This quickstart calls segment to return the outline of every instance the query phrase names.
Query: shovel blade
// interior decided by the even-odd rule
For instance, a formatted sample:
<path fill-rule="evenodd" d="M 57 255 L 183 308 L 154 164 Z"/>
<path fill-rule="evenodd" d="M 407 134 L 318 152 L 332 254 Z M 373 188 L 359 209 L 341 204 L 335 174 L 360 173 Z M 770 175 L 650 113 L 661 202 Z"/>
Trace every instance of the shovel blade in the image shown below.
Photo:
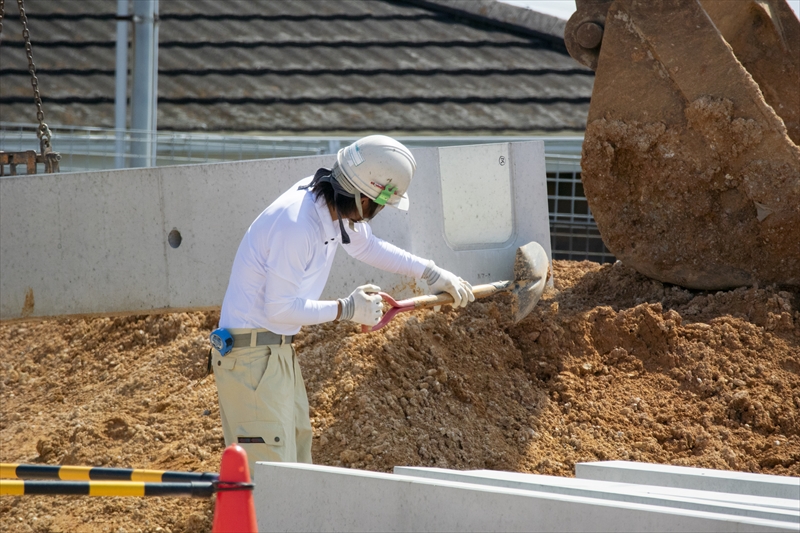
<path fill-rule="evenodd" d="M 549 268 L 549 261 L 546 253 L 542 246 L 535 242 L 531 242 L 517 249 L 514 268 L 515 285 L 511 292 L 512 298 L 511 307 L 513 322 L 518 323 L 531 312 L 541 297 L 546 285 Z"/>

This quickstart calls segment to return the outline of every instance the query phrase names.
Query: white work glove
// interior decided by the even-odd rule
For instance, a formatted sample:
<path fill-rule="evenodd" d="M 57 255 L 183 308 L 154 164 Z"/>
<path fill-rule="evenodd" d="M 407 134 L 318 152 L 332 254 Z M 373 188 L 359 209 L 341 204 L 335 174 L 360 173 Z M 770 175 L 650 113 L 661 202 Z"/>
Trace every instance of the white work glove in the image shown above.
<path fill-rule="evenodd" d="M 375 326 L 381 320 L 383 313 L 383 307 L 381 295 L 370 293 L 376 293 L 380 291 L 380 287 L 375 285 L 367 284 L 359 287 L 346 298 L 338 299 L 342 309 L 339 320 L 351 320 L 357 323 L 369 326 Z"/>
<path fill-rule="evenodd" d="M 443 292 L 449 293 L 454 299 L 454 307 L 464 307 L 470 302 L 475 300 L 471 285 L 451 272 L 436 266 L 432 259 L 428 264 L 422 276 L 428 284 L 432 294 L 437 294 Z"/>

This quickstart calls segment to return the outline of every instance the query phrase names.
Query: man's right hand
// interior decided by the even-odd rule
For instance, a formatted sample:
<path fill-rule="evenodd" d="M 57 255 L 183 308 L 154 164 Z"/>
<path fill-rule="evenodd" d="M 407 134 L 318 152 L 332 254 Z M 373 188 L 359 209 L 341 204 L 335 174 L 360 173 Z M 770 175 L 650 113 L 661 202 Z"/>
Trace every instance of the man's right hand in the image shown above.
<path fill-rule="evenodd" d="M 357 323 L 372 327 L 377 324 L 381 320 L 383 313 L 383 309 L 382 298 L 377 294 L 373 294 L 381 291 L 379 286 L 368 284 L 359 287 L 346 298 L 338 300 L 342 308 L 339 320 L 351 320 Z"/>
<path fill-rule="evenodd" d="M 469 303 L 475 300 L 471 284 L 452 273 L 439 267 L 431 260 L 428 264 L 422 276 L 428 284 L 432 294 L 438 294 L 444 292 L 448 292 L 454 299 L 453 307 L 464 307 Z"/>

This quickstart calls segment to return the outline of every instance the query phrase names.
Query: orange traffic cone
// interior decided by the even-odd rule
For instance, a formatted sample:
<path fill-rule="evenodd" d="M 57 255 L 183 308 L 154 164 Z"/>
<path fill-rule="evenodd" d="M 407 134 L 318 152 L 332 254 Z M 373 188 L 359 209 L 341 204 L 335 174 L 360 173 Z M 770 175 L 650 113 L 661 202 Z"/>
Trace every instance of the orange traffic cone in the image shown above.
<path fill-rule="evenodd" d="M 212 528 L 212 533 L 257 533 L 257 525 L 252 490 L 244 487 L 239 488 L 236 484 L 250 484 L 251 481 L 246 453 L 244 449 L 236 444 L 232 444 L 223 451 L 218 485 L 219 489 L 216 496 L 215 510 Z"/>

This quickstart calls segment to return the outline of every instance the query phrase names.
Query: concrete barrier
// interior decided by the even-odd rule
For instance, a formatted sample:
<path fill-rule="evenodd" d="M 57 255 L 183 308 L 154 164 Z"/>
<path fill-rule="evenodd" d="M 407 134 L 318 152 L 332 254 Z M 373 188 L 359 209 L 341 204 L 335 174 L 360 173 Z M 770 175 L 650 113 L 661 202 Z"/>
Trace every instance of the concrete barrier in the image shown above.
<path fill-rule="evenodd" d="M 644 504 L 774 520 L 800 524 L 800 502 L 771 498 L 758 498 L 720 493 L 711 494 L 705 491 L 678 489 L 571 478 L 496 471 L 459 471 L 439 468 L 395 467 L 394 474 L 534 491 Z"/>
<path fill-rule="evenodd" d="M 255 499 L 259 531 L 350 531 L 509 532 L 590 532 L 594 531 L 641 532 L 691 531 L 695 532 L 726 531 L 797 531 L 797 525 L 784 522 L 633 503 L 439 480 L 305 464 L 258 462 L 255 467 Z"/>
<path fill-rule="evenodd" d="M 617 482 L 643 484 L 689 489 L 788 499 L 795 502 L 800 501 L 800 478 L 688 467 L 621 461 L 606 461 L 576 464 L 576 478 Z"/>
<path fill-rule="evenodd" d="M 696 497 L 706 500 L 738 504 L 748 504 L 760 507 L 772 508 L 800 512 L 800 501 L 789 499 L 765 497 L 730 493 L 688 489 L 651 485 L 639 485 L 624 483 L 615 483 L 619 488 L 632 487 L 631 490 L 635 490 L 639 487 L 645 488 L 649 493 L 676 496 Z M 501 472 L 502 476 L 512 479 L 519 477 L 525 477 L 532 474 Z M 596 480 L 575 478 L 557 478 L 573 480 L 579 483 L 595 483 Z M 477 470 L 470 473 L 481 474 L 495 473 L 496 471 Z M 610 482 L 598 481 L 598 483 L 610 484 Z"/>
<path fill-rule="evenodd" d="M 234 255 L 246 228 L 271 201 L 297 181 L 334 162 L 334 155 L 68 174 L 7 177 L 0 179 L 0 319 L 82 313 L 103 313 L 220 306 L 226 288 Z M 372 224 L 375 234 L 415 254 L 431 259 L 475 284 L 512 277 L 515 248 L 533 240 L 539 242 L 551 258 L 543 142 L 533 141 L 473 146 L 412 149 L 419 167 L 409 190 L 411 205 L 408 213 L 386 208 Z M 403 298 L 414 294 L 414 281 L 370 268 L 339 252 L 322 298 L 342 297 L 364 282 L 373 282 Z"/>

